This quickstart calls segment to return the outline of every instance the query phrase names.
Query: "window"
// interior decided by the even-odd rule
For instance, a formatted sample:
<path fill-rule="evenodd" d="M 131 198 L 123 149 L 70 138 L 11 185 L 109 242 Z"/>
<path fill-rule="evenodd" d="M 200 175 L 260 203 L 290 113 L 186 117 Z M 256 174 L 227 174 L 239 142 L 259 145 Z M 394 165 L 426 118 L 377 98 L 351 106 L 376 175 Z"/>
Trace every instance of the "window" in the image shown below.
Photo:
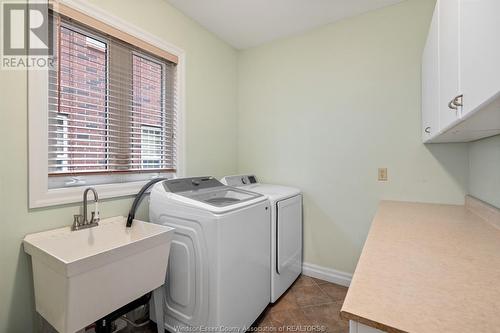
<path fill-rule="evenodd" d="M 87 184 L 126 182 L 128 178 L 123 174 L 153 172 L 160 173 L 175 172 L 175 144 L 174 103 L 166 99 L 173 99 L 173 81 L 175 64 L 151 54 L 131 45 L 60 17 L 56 28 L 57 48 L 57 65 L 50 71 L 48 129 L 48 172 L 50 188 L 73 186 L 74 182 L 67 182 L 67 177 L 79 176 Z M 63 114 L 65 118 L 64 125 L 59 124 Z M 61 134 L 66 139 L 61 142 Z"/>
<path fill-rule="evenodd" d="M 172 176 L 177 174 L 182 161 L 181 137 L 178 132 L 182 127 L 179 111 L 182 106 L 182 87 L 183 73 L 181 63 L 182 51 L 164 43 L 156 38 L 123 23 L 114 21 L 104 13 L 84 5 L 77 10 L 61 4 L 52 17 L 54 41 L 55 65 L 48 71 L 29 72 L 30 134 L 30 208 L 79 201 L 82 188 L 90 185 L 98 187 L 102 198 L 135 193 L 145 181 L 158 176 Z M 101 20 L 93 18 L 98 15 Z"/>
<path fill-rule="evenodd" d="M 51 74 L 50 92 L 53 96 L 49 101 L 49 177 L 120 173 L 163 172 L 175 172 L 173 103 L 165 100 L 174 96 L 165 90 L 173 90 L 172 79 L 175 65 L 123 42 L 62 19 L 57 29 L 57 44 L 58 64 Z M 57 124 L 61 114 L 65 114 L 67 125 L 63 129 Z M 59 137 L 63 130 L 67 138 L 65 143 L 61 144 Z M 56 180 L 48 183 L 60 188 L 61 183 Z M 111 181 L 123 181 L 123 177 L 107 178 Z M 98 182 L 97 178 L 88 177 L 88 183 Z"/>
<path fill-rule="evenodd" d="M 58 61 L 57 65 L 51 73 L 49 90 L 52 96 L 49 100 L 48 131 L 49 139 L 49 176 L 73 174 L 95 171 L 103 171 L 107 169 L 106 161 L 107 131 L 106 117 L 107 74 L 108 70 L 107 61 L 107 44 L 70 28 L 72 26 L 60 25 L 57 32 L 60 39 L 57 50 Z M 62 113 L 66 119 L 64 128 L 58 125 L 58 121 Z M 58 138 L 63 130 L 67 139 L 62 145 Z"/>

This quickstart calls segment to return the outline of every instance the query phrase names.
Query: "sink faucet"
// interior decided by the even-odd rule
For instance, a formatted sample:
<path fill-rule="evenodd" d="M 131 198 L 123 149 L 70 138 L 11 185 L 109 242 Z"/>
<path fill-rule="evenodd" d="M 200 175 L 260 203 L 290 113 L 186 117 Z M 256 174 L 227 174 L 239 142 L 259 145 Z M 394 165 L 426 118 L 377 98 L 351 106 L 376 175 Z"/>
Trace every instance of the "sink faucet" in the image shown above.
<path fill-rule="evenodd" d="M 83 229 L 97 226 L 99 221 L 98 200 L 98 196 L 97 192 L 94 188 L 90 187 L 86 188 L 83 194 L 83 215 L 74 215 L 74 221 L 72 226 L 72 230 L 74 231 Z M 90 221 L 88 218 L 88 191 L 92 191 L 94 198 L 95 206 L 95 210 L 91 214 Z"/>

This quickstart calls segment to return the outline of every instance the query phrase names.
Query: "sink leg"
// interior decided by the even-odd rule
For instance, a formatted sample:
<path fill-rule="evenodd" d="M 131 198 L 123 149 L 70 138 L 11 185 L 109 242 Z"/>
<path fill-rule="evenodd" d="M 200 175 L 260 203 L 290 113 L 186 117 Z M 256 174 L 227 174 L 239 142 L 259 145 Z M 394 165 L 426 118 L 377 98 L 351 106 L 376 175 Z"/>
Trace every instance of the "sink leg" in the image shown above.
<path fill-rule="evenodd" d="M 164 322 L 163 296 L 163 286 L 160 287 L 153 291 L 153 300 L 154 304 L 156 321 L 157 327 L 157 332 L 160 333 L 165 333 Z"/>

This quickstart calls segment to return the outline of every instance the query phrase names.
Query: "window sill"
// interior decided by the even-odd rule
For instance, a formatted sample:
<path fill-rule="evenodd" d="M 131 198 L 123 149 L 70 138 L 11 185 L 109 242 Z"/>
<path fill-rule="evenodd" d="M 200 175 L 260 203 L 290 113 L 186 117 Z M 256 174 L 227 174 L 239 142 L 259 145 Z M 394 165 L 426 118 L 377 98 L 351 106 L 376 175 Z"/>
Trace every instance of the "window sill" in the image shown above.
<path fill-rule="evenodd" d="M 30 193 L 29 203 L 30 208 L 39 208 L 81 202 L 84 189 L 90 186 L 94 187 L 98 193 L 100 199 L 106 199 L 130 196 L 137 194 L 144 184 L 146 184 L 147 180 L 142 181 L 114 184 L 88 185 L 54 189 L 48 190 L 42 193 Z"/>

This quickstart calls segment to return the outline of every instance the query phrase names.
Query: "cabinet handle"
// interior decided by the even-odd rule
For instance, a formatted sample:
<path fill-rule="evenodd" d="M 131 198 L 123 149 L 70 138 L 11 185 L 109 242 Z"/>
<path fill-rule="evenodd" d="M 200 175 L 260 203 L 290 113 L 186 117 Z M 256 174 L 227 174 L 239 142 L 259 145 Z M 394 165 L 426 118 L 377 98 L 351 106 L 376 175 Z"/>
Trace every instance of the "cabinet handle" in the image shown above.
<path fill-rule="evenodd" d="M 448 105 L 449 108 L 454 110 L 458 110 L 458 107 L 462 107 L 463 105 L 463 95 L 458 95 L 449 102 Z"/>
<path fill-rule="evenodd" d="M 463 105 L 463 95 L 458 95 L 460 96 L 455 97 L 453 101 L 453 104 L 457 107 L 462 107 Z"/>
<path fill-rule="evenodd" d="M 448 107 L 453 110 L 457 110 L 458 108 L 454 103 L 454 102 L 456 98 L 452 100 L 448 103 Z"/>
<path fill-rule="evenodd" d="M 431 127 L 426 127 L 424 131 L 429 134 L 431 133 Z"/>

